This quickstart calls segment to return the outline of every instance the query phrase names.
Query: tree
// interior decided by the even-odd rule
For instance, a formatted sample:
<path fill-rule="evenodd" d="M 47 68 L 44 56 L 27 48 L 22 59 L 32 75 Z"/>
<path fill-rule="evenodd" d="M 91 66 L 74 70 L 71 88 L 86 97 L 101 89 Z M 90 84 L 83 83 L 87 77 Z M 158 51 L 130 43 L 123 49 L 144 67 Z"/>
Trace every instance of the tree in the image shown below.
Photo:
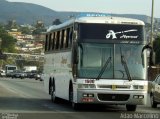
<path fill-rule="evenodd" d="M 58 25 L 62 23 L 60 20 L 61 19 L 55 19 L 52 24 L 54 25 Z"/>
<path fill-rule="evenodd" d="M 1 59 L 6 60 L 7 59 L 7 55 L 5 53 L 4 55 L 1 49 L 0 50 L 0 61 Z"/>
<path fill-rule="evenodd" d="M 46 29 L 43 22 L 39 20 L 39 22 L 38 20 L 35 26 L 35 30 L 33 30 L 32 34 L 34 35 L 38 35 L 42 33 L 42 32 L 46 32 Z"/>
<path fill-rule="evenodd" d="M 20 32 L 21 30 L 22 34 L 31 34 L 31 30 L 27 27 L 20 27 Z"/>
<path fill-rule="evenodd" d="M 1 44 L 1 48 L 4 53 L 4 51 L 7 52 L 13 52 L 11 53 L 16 52 L 15 45 L 16 41 L 17 40 L 8 34 L 3 26 L 0 26 L 0 37 L 2 41 Z"/>
<path fill-rule="evenodd" d="M 16 22 L 16 20 L 9 20 L 7 25 L 5 26 L 7 30 L 16 29 L 20 28 L 19 27 Z"/>
<path fill-rule="evenodd" d="M 155 59 L 156 63 L 156 64 L 160 64 L 160 34 L 155 40 L 153 43 L 153 47 L 156 57 Z"/>

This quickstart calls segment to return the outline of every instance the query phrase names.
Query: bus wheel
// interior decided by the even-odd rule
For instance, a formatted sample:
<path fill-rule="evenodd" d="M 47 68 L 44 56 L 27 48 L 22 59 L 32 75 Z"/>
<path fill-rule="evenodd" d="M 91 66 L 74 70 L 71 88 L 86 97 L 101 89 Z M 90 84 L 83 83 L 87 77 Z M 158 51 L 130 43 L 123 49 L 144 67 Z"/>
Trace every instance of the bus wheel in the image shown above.
<path fill-rule="evenodd" d="M 52 85 L 51 85 L 50 89 L 51 101 L 55 103 L 57 102 L 57 98 L 55 94 L 55 84 L 54 84 Z"/>
<path fill-rule="evenodd" d="M 79 104 L 74 102 L 73 100 L 74 98 L 73 89 L 72 85 L 69 90 L 69 100 L 71 103 L 73 109 L 78 110 L 79 108 Z"/>
<path fill-rule="evenodd" d="M 72 108 L 75 110 L 79 110 L 80 109 L 80 105 L 81 104 L 77 103 L 72 102 Z"/>
<path fill-rule="evenodd" d="M 128 111 L 136 111 L 136 109 L 137 105 L 126 105 L 127 112 Z"/>
<path fill-rule="evenodd" d="M 157 104 L 154 100 L 154 97 L 152 93 L 150 96 L 151 107 L 154 108 L 158 107 L 157 106 Z"/>

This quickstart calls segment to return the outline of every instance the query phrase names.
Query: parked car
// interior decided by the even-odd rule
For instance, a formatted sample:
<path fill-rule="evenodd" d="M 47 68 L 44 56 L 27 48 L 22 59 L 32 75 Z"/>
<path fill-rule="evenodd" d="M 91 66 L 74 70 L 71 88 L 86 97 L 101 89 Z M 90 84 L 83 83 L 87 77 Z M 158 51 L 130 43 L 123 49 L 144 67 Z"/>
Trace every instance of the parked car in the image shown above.
<path fill-rule="evenodd" d="M 0 77 L 5 77 L 6 75 L 5 70 L 0 70 Z"/>
<path fill-rule="evenodd" d="M 38 80 L 43 81 L 43 75 L 45 74 L 41 73 L 39 73 L 35 75 L 35 80 Z"/>
<path fill-rule="evenodd" d="M 14 70 L 11 75 L 12 78 L 21 78 L 22 79 L 27 77 L 27 74 L 24 72 L 20 70 Z"/>
<path fill-rule="evenodd" d="M 152 83 L 151 91 L 150 95 L 151 105 L 152 108 L 156 108 L 159 103 L 160 105 L 160 74 L 159 74 Z"/>
<path fill-rule="evenodd" d="M 27 72 L 27 78 L 35 78 L 37 74 L 37 70 L 32 70 L 31 72 Z"/>

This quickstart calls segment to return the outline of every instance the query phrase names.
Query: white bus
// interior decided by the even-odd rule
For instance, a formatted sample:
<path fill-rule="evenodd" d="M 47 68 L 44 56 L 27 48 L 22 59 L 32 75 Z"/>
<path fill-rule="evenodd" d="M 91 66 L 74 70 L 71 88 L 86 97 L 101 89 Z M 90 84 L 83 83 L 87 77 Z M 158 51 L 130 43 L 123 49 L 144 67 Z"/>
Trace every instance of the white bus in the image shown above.
<path fill-rule="evenodd" d="M 17 70 L 17 66 L 13 65 L 5 65 L 5 70 L 6 76 L 8 76 L 9 78 L 10 74 L 11 73 L 15 70 Z"/>
<path fill-rule="evenodd" d="M 45 88 L 47 92 L 51 95 L 51 99 L 54 103 L 60 98 L 70 101 L 74 109 L 78 108 L 80 104 L 105 104 L 126 105 L 126 109 L 129 111 L 135 111 L 138 104 L 139 105 L 145 105 L 147 98 L 147 89 L 148 85 L 147 76 L 147 51 L 145 50 L 142 52 L 147 43 L 144 32 L 144 22 L 135 19 L 123 18 L 107 16 L 93 16 L 85 16 L 74 18 L 62 24 L 53 26 L 48 29 L 46 34 L 45 47 L 44 82 Z"/>

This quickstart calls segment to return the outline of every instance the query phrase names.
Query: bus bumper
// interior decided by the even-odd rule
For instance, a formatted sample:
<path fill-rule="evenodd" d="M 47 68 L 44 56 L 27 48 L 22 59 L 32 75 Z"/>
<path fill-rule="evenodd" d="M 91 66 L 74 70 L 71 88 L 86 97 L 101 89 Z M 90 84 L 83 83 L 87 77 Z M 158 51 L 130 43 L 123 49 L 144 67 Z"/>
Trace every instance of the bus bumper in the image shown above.
<path fill-rule="evenodd" d="M 115 91 L 93 90 L 88 90 L 84 89 L 86 90 L 78 90 L 77 95 L 77 103 L 86 103 L 103 104 L 112 104 L 121 105 L 125 104 L 136 105 L 145 105 L 147 101 L 147 91 L 133 91 L 135 90 L 129 91 Z"/>

